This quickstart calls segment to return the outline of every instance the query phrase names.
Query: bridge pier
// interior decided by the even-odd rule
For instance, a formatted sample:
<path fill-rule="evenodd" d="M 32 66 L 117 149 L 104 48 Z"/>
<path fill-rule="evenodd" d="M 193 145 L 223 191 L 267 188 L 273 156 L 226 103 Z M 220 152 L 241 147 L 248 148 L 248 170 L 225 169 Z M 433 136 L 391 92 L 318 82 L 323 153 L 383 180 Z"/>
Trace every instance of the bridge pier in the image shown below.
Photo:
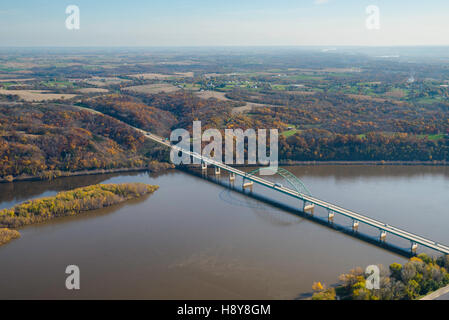
<path fill-rule="evenodd" d="M 413 242 L 411 242 L 411 252 L 412 254 L 416 254 L 418 248 L 418 244 Z"/>
<path fill-rule="evenodd" d="M 253 186 L 254 182 L 253 181 L 249 181 L 249 182 L 244 183 L 246 182 L 244 182 L 242 187 L 244 191 L 247 188 L 251 189 L 249 190 L 252 191 Z"/>
<path fill-rule="evenodd" d="M 215 167 L 215 175 L 220 175 L 221 173 L 220 167 Z"/>
<path fill-rule="evenodd" d="M 333 211 L 329 211 L 328 214 L 328 221 L 329 223 L 333 223 L 334 222 L 334 218 L 335 214 Z"/>
<path fill-rule="evenodd" d="M 231 181 L 235 181 L 235 173 L 231 172 L 229 176 L 229 180 Z"/>
<path fill-rule="evenodd" d="M 359 221 L 355 220 L 353 220 L 352 228 L 353 232 L 357 232 L 359 227 Z"/>
<path fill-rule="evenodd" d="M 385 230 L 380 230 L 380 240 L 381 242 L 385 242 L 386 241 L 387 233 Z"/>
<path fill-rule="evenodd" d="M 201 164 L 201 168 L 203 171 L 207 170 L 207 163 L 203 162 Z"/>
<path fill-rule="evenodd" d="M 315 214 L 314 213 L 314 209 L 315 205 L 313 204 L 309 204 L 308 206 L 306 201 L 304 201 L 303 204 L 303 212 L 305 213 L 310 212 L 311 215 Z"/>

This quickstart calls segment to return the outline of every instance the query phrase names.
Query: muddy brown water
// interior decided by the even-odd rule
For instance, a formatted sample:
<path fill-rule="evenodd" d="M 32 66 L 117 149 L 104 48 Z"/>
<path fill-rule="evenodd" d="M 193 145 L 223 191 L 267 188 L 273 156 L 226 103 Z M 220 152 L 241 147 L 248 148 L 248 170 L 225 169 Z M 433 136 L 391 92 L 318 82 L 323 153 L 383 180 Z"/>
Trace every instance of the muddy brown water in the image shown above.
<path fill-rule="evenodd" d="M 144 172 L 63 178 L 48 182 L 22 182 L 0 185 L 0 208 L 5 208 L 32 198 L 52 195 L 59 191 L 96 183 L 142 182 L 160 185 L 160 189 L 152 195 L 123 204 L 77 216 L 56 219 L 48 223 L 25 227 L 20 230 L 22 237 L 0 248 L 0 299 L 69 299 L 86 298 L 119 299 L 293 299 L 306 297 L 314 281 L 321 281 L 331 285 L 336 282 L 340 274 L 354 267 L 405 261 L 404 257 L 233 191 L 185 172 L 173 170 L 155 177 Z M 286 168 L 302 179 L 314 196 L 449 245 L 449 168 L 424 166 L 299 166 Z M 79 266 L 81 275 L 81 290 L 71 292 L 65 288 L 65 267 L 72 264 Z M 253 191 L 296 206 L 296 202 L 255 186 Z M 406 248 L 409 243 L 396 239 L 388 239 Z M 350 225 L 350 220 L 338 219 L 338 223 Z M 376 230 L 365 229 L 367 233 L 376 236 Z M 316 214 L 325 217 L 325 213 L 318 210 Z M 269 177 L 284 184 L 281 178 Z"/>

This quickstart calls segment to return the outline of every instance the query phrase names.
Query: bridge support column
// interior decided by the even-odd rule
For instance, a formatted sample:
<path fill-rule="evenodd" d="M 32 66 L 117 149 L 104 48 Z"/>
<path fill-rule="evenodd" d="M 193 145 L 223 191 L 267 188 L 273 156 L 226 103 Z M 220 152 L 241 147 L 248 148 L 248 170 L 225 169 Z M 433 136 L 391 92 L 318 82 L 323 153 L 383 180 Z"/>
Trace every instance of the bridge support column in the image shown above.
<path fill-rule="evenodd" d="M 221 173 L 220 167 L 215 167 L 215 175 L 220 175 Z"/>
<path fill-rule="evenodd" d="M 380 233 L 380 240 L 381 242 L 385 242 L 386 241 L 387 233 L 385 230 L 381 230 Z"/>
<path fill-rule="evenodd" d="M 250 182 L 244 182 L 243 185 L 243 190 L 246 190 L 244 189 L 249 188 L 250 190 L 251 191 L 252 191 L 253 185 L 254 184 L 253 181 L 248 181 Z"/>
<path fill-rule="evenodd" d="M 329 211 L 328 214 L 328 221 L 329 223 L 333 223 L 334 222 L 334 218 L 335 214 L 333 211 Z"/>
<path fill-rule="evenodd" d="M 411 245 L 411 253 L 415 255 L 417 253 L 418 245 L 417 243 L 412 242 Z"/>
<path fill-rule="evenodd" d="M 207 163 L 203 162 L 202 161 L 201 166 L 202 171 L 208 170 L 207 169 Z"/>
<path fill-rule="evenodd" d="M 305 213 L 310 212 L 311 215 L 315 214 L 314 213 L 314 209 L 315 205 L 313 204 L 311 204 L 307 205 L 307 202 L 304 201 L 303 206 L 303 212 Z"/>
<path fill-rule="evenodd" d="M 235 173 L 231 172 L 230 171 L 229 180 L 231 181 L 235 181 Z"/>
<path fill-rule="evenodd" d="M 352 226 L 352 230 L 355 232 L 357 232 L 359 227 L 359 221 L 355 220 L 354 219 Z"/>

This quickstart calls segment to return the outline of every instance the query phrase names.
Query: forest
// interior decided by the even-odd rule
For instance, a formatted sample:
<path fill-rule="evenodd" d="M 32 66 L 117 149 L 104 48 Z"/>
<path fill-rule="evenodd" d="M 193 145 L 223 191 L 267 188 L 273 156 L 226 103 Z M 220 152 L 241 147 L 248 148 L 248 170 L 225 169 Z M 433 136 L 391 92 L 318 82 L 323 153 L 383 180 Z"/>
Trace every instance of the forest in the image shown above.
<path fill-rule="evenodd" d="M 128 96 L 122 95 L 109 95 L 95 98 L 83 100 L 79 105 L 89 107 L 102 113 L 123 121 L 133 126 L 162 135 L 168 135 L 170 131 L 169 130 L 177 121 L 174 115 L 171 113 L 137 101 Z"/>
<path fill-rule="evenodd" d="M 316 97 L 301 98 L 302 103 L 301 107 L 254 108 L 249 114 L 233 113 L 232 109 L 235 105 L 227 101 L 219 101 L 213 98 L 201 99 L 188 92 L 165 93 L 142 95 L 138 98 L 113 95 L 85 100 L 82 104 L 114 116 L 118 115 L 124 122 L 155 132 L 164 132 L 161 126 L 166 129 L 183 128 L 191 130 L 192 120 L 201 120 L 203 129 L 217 128 L 222 131 L 226 128 L 275 128 L 283 133 L 290 125 L 295 128 L 290 135 L 280 135 L 279 142 L 280 161 L 435 161 L 444 162 L 449 160 L 449 135 L 440 133 L 449 131 L 449 120 L 445 118 L 446 110 L 437 106 L 421 111 L 411 105 L 386 102 L 361 103 L 351 99 L 333 100 L 326 104 L 322 98 Z M 145 120 L 158 109 L 173 120 L 169 122 Z M 139 98 L 146 103 L 136 102 Z"/>
<path fill-rule="evenodd" d="M 309 129 L 286 138 L 281 136 L 279 140 L 279 148 L 280 160 L 309 161 L 420 161 L 431 161 L 447 162 L 449 159 L 449 138 L 433 140 L 418 136 L 405 133 L 390 134 L 390 135 L 374 132 L 363 135 L 345 134 L 339 134 L 330 132 L 326 130 L 313 129 Z"/>
<path fill-rule="evenodd" d="M 164 150 L 145 139 L 142 134 L 111 117 L 82 110 L 62 104 L 48 104 L 32 105 L 26 102 L 17 104 L 0 105 L 0 176 L 9 182 L 20 176 L 37 176 L 48 179 L 69 172 L 84 170 L 124 168 L 140 168 L 147 167 L 149 161 L 167 157 Z"/>

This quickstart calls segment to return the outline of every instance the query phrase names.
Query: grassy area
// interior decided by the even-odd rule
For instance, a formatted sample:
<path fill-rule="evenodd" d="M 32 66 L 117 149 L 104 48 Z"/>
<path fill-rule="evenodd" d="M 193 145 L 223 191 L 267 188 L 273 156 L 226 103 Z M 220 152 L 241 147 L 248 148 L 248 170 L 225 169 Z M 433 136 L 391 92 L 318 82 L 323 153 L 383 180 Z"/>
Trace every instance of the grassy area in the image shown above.
<path fill-rule="evenodd" d="M 273 88 L 271 89 L 277 90 L 281 90 L 279 91 L 287 90 L 285 89 L 289 86 L 285 85 L 283 85 L 275 84 L 271 86 Z"/>
<path fill-rule="evenodd" d="M 435 141 L 440 140 L 445 138 L 445 134 L 432 134 L 430 135 L 418 135 L 418 137 L 427 139 L 433 141 Z"/>
<path fill-rule="evenodd" d="M 24 69 L 9 67 L 7 67 L 3 65 L 0 65 L 0 71 L 3 72 L 14 72 L 21 71 Z"/>
<path fill-rule="evenodd" d="M 69 81 L 41 81 L 40 84 L 48 88 L 64 88 L 73 87 L 73 83 Z"/>
<path fill-rule="evenodd" d="M 295 134 L 298 130 L 296 129 L 290 129 L 292 130 L 288 130 L 281 133 L 285 138 L 286 136 L 286 138 L 291 136 Z"/>
<path fill-rule="evenodd" d="M 393 88 L 385 94 L 387 96 L 392 98 L 396 98 L 401 99 L 399 98 L 404 98 L 408 95 L 409 91 L 405 89 L 397 88 Z"/>
<path fill-rule="evenodd" d="M 280 134 L 287 138 L 288 137 L 292 136 L 293 135 L 297 132 L 301 130 L 296 129 L 294 125 L 289 125 L 287 126 L 292 128 L 289 130 L 284 131 Z"/>
<path fill-rule="evenodd" d="M 201 87 L 202 86 L 198 84 L 188 83 L 184 83 L 180 85 L 185 89 L 190 90 L 199 90 Z"/>
<path fill-rule="evenodd" d="M 414 136 L 421 139 L 427 139 L 433 141 L 437 141 L 445 138 L 446 136 L 447 135 L 440 133 L 442 134 L 417 134 L 419 135 L 407 134 L 410 136 Z M 391 137 L 396 136 L 402 134 L 399 132 L 389 132 L 383 131 L 385 132 L 381 132 L 382 135 Z M 362 134 L 358 134 L 357 137 L 360 138 L 366 138 L 366 133 Z"/>
<path fill-rule="evenodd" d="M 438 96 L 433 96 L 435 97 L 430 96 L 428 97 L 415 99 L 411 101 L 414 102 L 418 104 L 424 104 L 426 105 L 440 102 L 445 100 L 442 97 Z"/>
<path fill-rule="evenodd" d="M 0 88 L 2 88 L 6 90 L 8 90 L 10 86 L 15 85 L 15 83 L 7 82 L 2 82 L 4 83 L 0 83 Z"/>

